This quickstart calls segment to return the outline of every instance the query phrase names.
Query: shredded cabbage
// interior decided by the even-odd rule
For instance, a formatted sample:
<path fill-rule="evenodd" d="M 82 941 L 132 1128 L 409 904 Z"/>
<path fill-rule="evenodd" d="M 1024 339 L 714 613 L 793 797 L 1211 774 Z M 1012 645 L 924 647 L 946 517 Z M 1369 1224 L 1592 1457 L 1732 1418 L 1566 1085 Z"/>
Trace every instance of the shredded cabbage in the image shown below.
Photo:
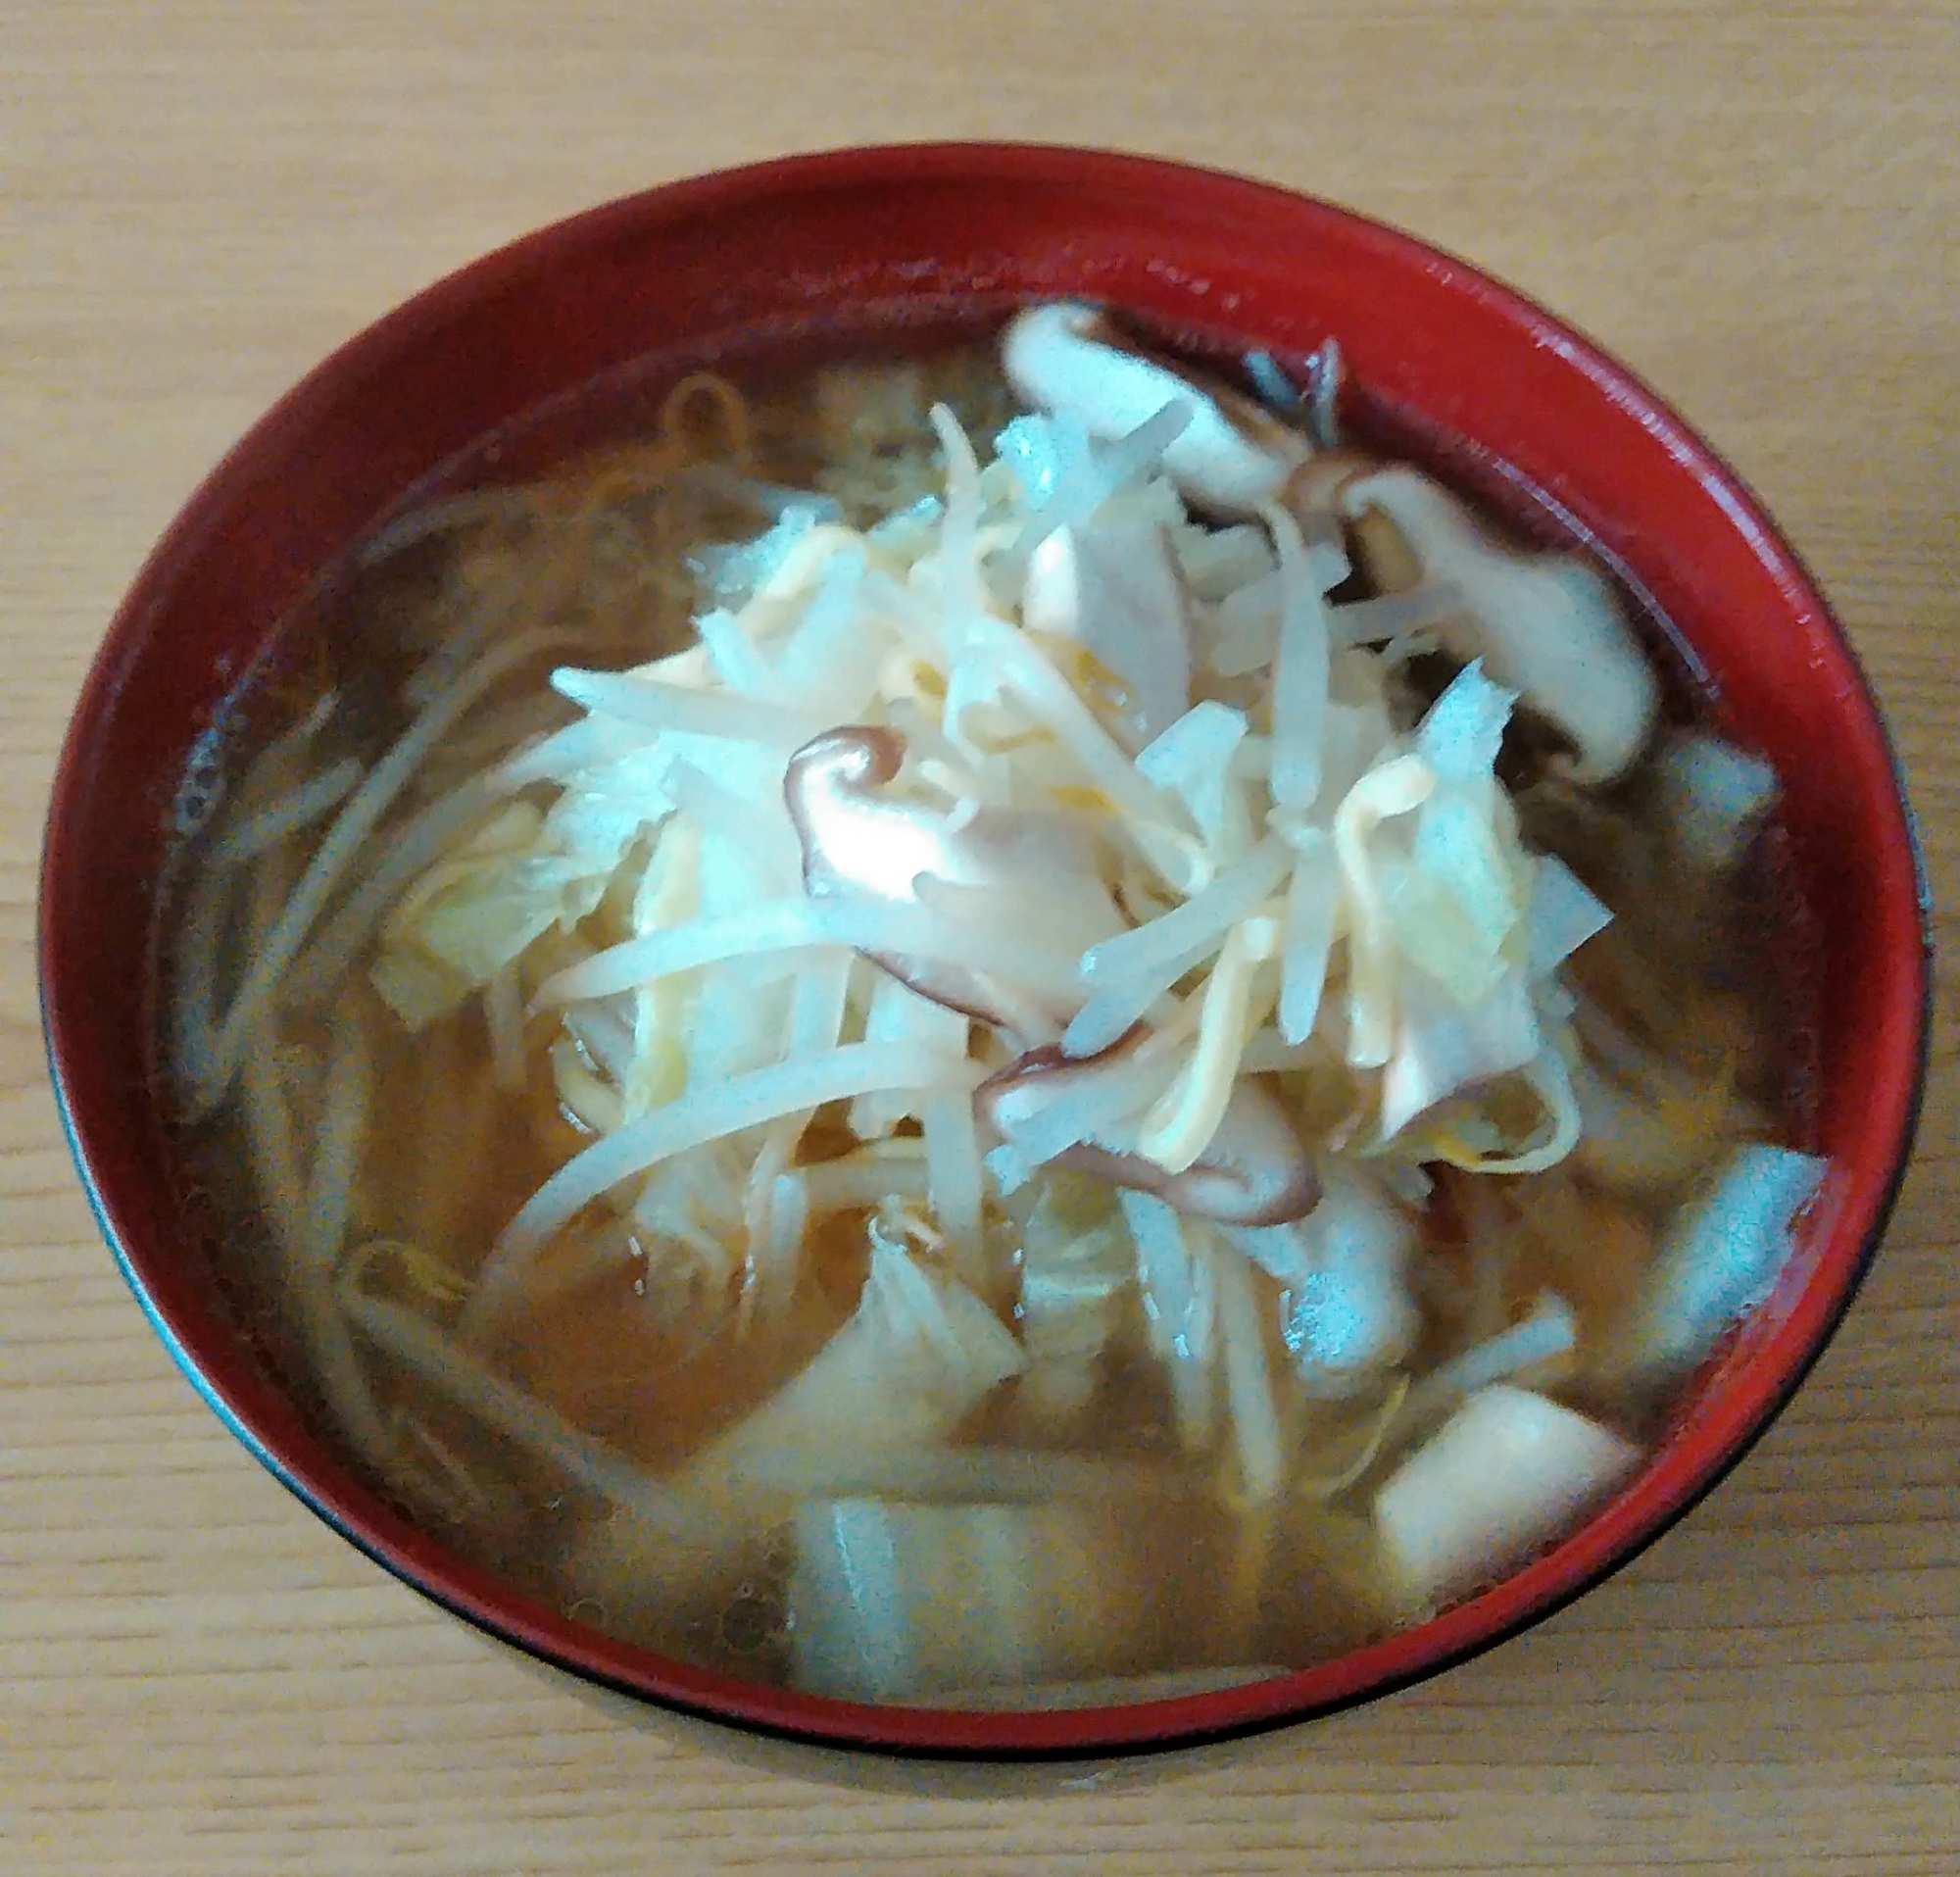
<path fill-rule="evenodd" d="M 412 1026 L 480 995 L 502 1050 L 543 1029 L 557 1100 L 596 1137 L 511 1220 L 466 1315 L 480 1333 L 551 1238 L 599 1200 L 659 1222 L 665 1256 L 703 1259 L 713 1232 L 735 1229 L 780 1287 L 836 1181 L 796 1165 L 796 1143 L 828 1105 L 865 1146 L 920 1128 L 925 1212 L 953 1268 L 985 1283 L 992 1219 L 1013 1192 L 1078 1144 L 1145 1157 L 1175 1177 L 1203 1158 L 1248 1065 L 1267 1062 L 1325 1076 L 1342 1123 L 1318 1145 L 1509 1169 L 1563 1154 L 1579 1108 L 1539 999 L 1606 913 L 1560 865 L 1527 854 L 1494 766 L 1514 698 L 1470 664 L 1408 731 L 1387 707 L 1396 637 L 1443 600 L 1418 595 L 1390 620 L 1334 624 L 1325 592 L 1348 568 L 1277 500 L 1225 528 L 1194 518 L 1163 461 L 1193 414 L 1173 400 L 1105 434 L 1066 413 L 1015 417 L 985 463 L 944 407 L 906 417 L 914 436 L 928 414 L 945 468 L 945 492 L 869 518 L 820 492 L 765 491 L 762 532 L 695 556 L 704 596 L 695 644 L 629 671 L 558 670 L 552 682 L 585 716 L 503 765 L 495 802 L 400 894 L 381 929 L 372 981 Z M 988 1067 L 1065 1027 L 1064 1047 L 1083 1058 L 1146 1037 L 1135 1065 L 1016 1110 L 1004 1138 L 977 1127 L 969 1092 Z M 890 781 L 796 804 L 793 755 L 826 730 L 889 725 L 901 751 Z M 1212 1306 L 1209 1241 L 1185 1246 L 1152 1200 L 1136 1217 L 1147 1281 L 1201 1344 Z M 1512 1073 L 1541 1095 L 1539 1132 L 1517 1140 L 1452 1100 Z M 749 1167 L 767 1138 L 777 1159 L 742 1192 L 725 1192 L 723 1148 Z M 1178 1383 L 1186 1421 L 1208 1426 L 1212 1384 Z M 521 985 L 534 1016 L 520 1032 L 513 1001 Z"/>
<path fill-rule="evenodd" d="M 679 1482 L 689 1494 L 720 1496 L 739 1491 L 746 1478 L 778 1481 L 796 1478 L 806 1465 L 801 1456 L 840 1451 L 854 1455 L 930 1445 L 944 1439 L 991 1389 L 1023 1369 L 1027 1358 L 1013 1335 L 968 1288 L 924 1266 L 906 1243 L 902 1230 L 882 1229 L 873 1232 L 869 1272 L 856 1313 L 804 1369 L 748 1418 L 696 1453 Z"/>

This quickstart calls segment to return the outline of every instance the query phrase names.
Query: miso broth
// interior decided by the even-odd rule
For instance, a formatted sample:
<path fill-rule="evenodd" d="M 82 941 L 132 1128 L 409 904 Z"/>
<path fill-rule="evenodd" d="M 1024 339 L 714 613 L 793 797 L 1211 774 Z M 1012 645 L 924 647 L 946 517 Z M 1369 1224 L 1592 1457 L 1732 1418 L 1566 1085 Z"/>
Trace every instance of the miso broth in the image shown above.
<path fill-rule="evenodd" d="M 1298 409 L 1272 366 L 1164 350 L 1070 307 L 933 326 L 867 319 L 784 367 L 779 336 L 622 372 L 489 440 L 359 544 L 283 625 L 199 754 L 158 945 L 162 1059 L 245 1332 L 366 1475 L 455 1550 L 566 1613 L 701 1664 L 860 1699 L 997 1706 L 1152 1696 L 1319 1660 L 1427 1616 L 1519 1567 L 1632 1476 L 1701 1359 L 1767 1292 L 1824 1167 L 1807 1154 L 1809 951 L 1763 764 L 1720 737 L 1656 619 L 1541 511 L 1499 514 L 1428 473 L 1323 357 Z"/>

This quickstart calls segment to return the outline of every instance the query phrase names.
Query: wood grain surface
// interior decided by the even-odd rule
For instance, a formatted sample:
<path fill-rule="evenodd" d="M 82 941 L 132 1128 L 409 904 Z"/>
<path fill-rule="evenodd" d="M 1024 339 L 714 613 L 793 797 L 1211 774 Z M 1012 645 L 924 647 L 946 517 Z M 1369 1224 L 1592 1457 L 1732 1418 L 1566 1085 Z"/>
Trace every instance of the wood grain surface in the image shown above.
<path fill-rule="evenodd" d="M 1960 10 L 1951 5 L 1276 0 L 514 3 L 511 0 L 264 0 L 236 5 L 12 0 L 0 12 L 0 1868 L 14 1877 L 490 1877 L 764 1869 L 898 1873 L 1388 1871 L 1951 1873 L 1960 1869 L 1960 1120 L 1951 1027 L 1941 1029 L 1917 1164 L 1865 1295 L 1793 1408 L 1715 1498 L 1619 1578 L 1523 1639 L 1428 1686 L 1309 1729 L 1143 1768 L 980 1783 L 750 1746 L 617 1707 L 511 1658 L 372 1569 L 260 1472 L 178 1378 L 115 1273 L 71 1171 L 44 1074 L 35 1010 L 32 911 L 43 798 L 65 716 L 103 625 L 148 545 L 227 442 L 321 353 L 433 276 L 537 222 L 660 179 L 794 148 L 941 134 L 1027 137 L 1144 148 L 1235 168 L 1340 198 L 1460 251 L 1555 306 L 1664 389 L 1758 487 L 1839 605 L 1892 717 L 1943 902 L 1960 904 Z"/>

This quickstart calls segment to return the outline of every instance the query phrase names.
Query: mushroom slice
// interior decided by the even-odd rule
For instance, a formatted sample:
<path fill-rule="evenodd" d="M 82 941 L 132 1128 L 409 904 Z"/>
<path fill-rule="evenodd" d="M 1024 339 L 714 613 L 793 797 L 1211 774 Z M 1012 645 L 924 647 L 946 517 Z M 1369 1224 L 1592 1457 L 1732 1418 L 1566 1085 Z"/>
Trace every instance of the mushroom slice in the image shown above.
<path fill-rule="evenodd" d="M 1288 1117 L 1285 1107 L 1260 1077 L 1242 1076 L 1236 1083 L 1220 1122 L 1200 1159 L 1178 1174 L 1142 1156 L 1082 1140 L 1067 1147 L 1048 1162 L 1157 1197 L 1180 1211 L 1229 1225 L 1272 1226 L 1303 1217 L 1318 1202 L 1320 1191 L 1313 1161 Z M 979 1118 L 999 1136 L 1009 1141 L 1055 1099 L 1086 1096 L 1093 1110 L 1097 1084 L 1127 1070 L 1145 1032 L 1138 1029 L 1094 1058 L 1071 1058 L 1054 1046 L 1030 1051 L 981 1085 L 974 1098 Z"/>
<path fill-rule="evenodd" d="M 1515 552 L 1491 540 L 1460 502 L 1428 476 L 1407 468 L 1387 468 L 1344 481 L 1338 497 L 1372 577 L 1387 590 L 1405 588 L 1411 563 L 1426 583 L 1450 586 L 1462 598 L 1461 608 L 1436 627 L 1446 646 L 1464 659 L 1481 658 L 1490 676 L 1515 690 L 1574 746 L 1574 778 L 1593 786 L 1613 780 L 1631 766 L 1649 739 L 1658 714 L 1659 686 L 1654 671 L 1603 577 L 1574 557 Z"/>
<path fill-rule="evenodd" d="M 850 726 L 825 733 L 799 749 L 787 764 L 783 794 L 802 848 L 806 888 L 812 895 L 847 893 L 916 904 L 921 876 L 983 896 L 1021 931 L 1036 928 L 1060 953 L 1075 955 L 1125 928 L 1123 919 L 1074 830 L 1063 815 L 981 809 L 956 828 L 931 806 L 895 799 L 884 792 L 899 776 L 907 748 L 903 735 L 887 726 Z M 1078 1008 L 1081 998 L 1057 1002 L 1053 986 L 1038 991 L 967 966 L 908 956 L 865 954 L 923 997 L 1021 1035 L 1051 1033 Z"/>
<path fill-rule="evenodd" d="M 1163 467 L 1187 498 L 1215 513 L 1250 516 L 1277 497 L 1296 469 L 1312 453 L 1307 438 L 1246 395 L 1221 384 L 1203 382 L 1140 351 L 1099 309 L 1078 303 L 1050 303 L 1027 309 L 1011 321 L 1002 342 L 1004 370 L 1017 396 L 1035 409 L 1076 417 L 1092 437 L 1108 441 L 1126 435 L 1176 400 L 1194 411 L 1186 429 L 1164 450 Z"/>

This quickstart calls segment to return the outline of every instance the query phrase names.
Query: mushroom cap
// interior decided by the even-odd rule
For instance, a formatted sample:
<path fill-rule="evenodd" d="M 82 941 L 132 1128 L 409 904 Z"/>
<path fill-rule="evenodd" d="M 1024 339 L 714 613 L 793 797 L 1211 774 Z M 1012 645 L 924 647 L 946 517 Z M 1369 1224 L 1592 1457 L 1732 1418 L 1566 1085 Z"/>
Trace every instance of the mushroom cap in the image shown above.
<path fill-rule="evenodd" d="M 1246 395 L 1152 358 L 1124 337 L 1101 310 L 1079 303 L 1050 303 L 1027 309 L 1010 321 L 1003 341 L 1003 366 L 1017 396 L 1038 410 L 1076 417 L 1092 437 L 1107 441 L 1127 434 L 1179 399 L 1194 413 L 1184 431 L 1163 451 L 1164 469 L 1189 499 L 1215 513 L 1250 516 L 1277 497 L 1294 470 L 1312 453 L 1308 439 Z"/>
<path fill-rule="evenodd" d="M 1011 899 L 1030 922 L 1077 953 L 1122 929 L 1124 921 L 1065 820 L 1031 810 L 979 810 L 956 829 L 942 811 L 882 793 L 900 774 L 907 748 L 902 733 L 888 726 L 849 725 L 823 734 L 799 748 L 786 766 L 783 796 L 802 850 L 806 886 L 811 894 L 854 893 L 894 902 L 919 903 L 921 879 Z M 1012 1032 L 1039 1034 L 1072 1014 L 1080 1002 L 1023 990 L 1003 976 L 939 960 L 869 951 L 865 955 L 925 998 Z"/>
<path fill-rule="evenodd" d="M 1571 556 L 1520 553 L 1492 540 L 1457 498 L 1419 470 L 1394 466 L 1348 479 L 1340 488 L 1341 511 L 1351 521 L 1370 515 L 1387 517 L 1429 581 L 1451 584 L 1464 605 L 1438 624 L 1440 637 L 1460 658 L 1481 658 L 1490 676 L 1514 690 L 1574 746 L 1574 779 L 1596 786 L 1623 774 L 1644 749 L 1658 718 L 1660 696 L 1657 675 L 1609 585 L 1595 569 Z"/>

